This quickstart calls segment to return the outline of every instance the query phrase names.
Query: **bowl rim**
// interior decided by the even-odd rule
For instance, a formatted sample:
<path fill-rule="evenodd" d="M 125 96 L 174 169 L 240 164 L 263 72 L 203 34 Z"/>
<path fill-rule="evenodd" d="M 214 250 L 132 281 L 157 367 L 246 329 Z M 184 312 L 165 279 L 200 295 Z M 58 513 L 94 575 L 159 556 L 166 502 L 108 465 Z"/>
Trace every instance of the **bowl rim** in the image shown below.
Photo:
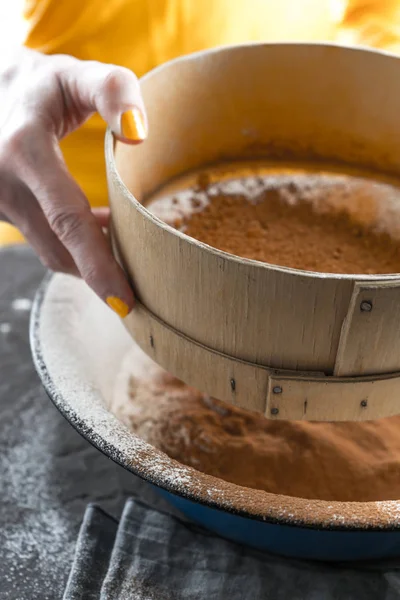
<path fill-rule="evenodd" d="M 302 276 L 315 279 L 336 280 L 345 280 L 353 282 L 372 282 L 398 280 L 400 273 L 376 274 L 363 274 L 357 273 L 349 274 L 317 272 L 293 268 L 242 257 L 218 249 L 192 237 L 183 232 L 176 229 L 151 213 L 145 206 L 138 201 L 125 184 L 118 171 L 115 158 L 115 139 L 109 125 L 106 130 L 104 143 L 106 164 L 110 175 L 123 194 L 143 217 L 168 233 L 177 237 L 185 243 L 198 248 L 202 251 L 211 253 L 222 259 L 235 263 L 294 276 Z M 392 53 L 363 46 L 354 47 L 340 44 L 320 42 L 251 42 L 247 43 L 221 46 L 207 50 L 203 50 L 175 58 L 158 66 L 140 78 L 139 82 L 144 82 L 154 76 L 158 71 L 180 63 L 191 61 L 205 55 L 216 54 L 241 50 L 245 51 L 255 47 L 274 48 L 278 47 L 291 48 L 299 46 L 312 49 L 318 49 L 329 48 L 350 53 L 378 56 L 398 60 L 397 56 Z M 185 171 L 173 178 L 188 175 L 191 171 Z M 165 181 L 158 189 L 169 182 Z M 212 163 L 203 167 L 212 167 Z"/>
<path fill-rule="evenodd" d="M 227 502 L 220 498 L 214 499 L 199 491 L 181 489 L 181 484 L 172 482 L 140 469 L 140 465 L 136 466 L 124 450 L 109 442 L 85 422 L 75 409 L 65 410 L 69 405 L 68 399 L 56 386 L 49 368 L 45 361 L 40 330 L 43 311 L 49 290 L 56 280 L 64 275 L 48 273 L 40 284 L 34 299 L 30 321 L 30 343 L 34 365 L 49 398 L 74 429 L 103 454 L 133 474 L 170 493 L 210 508 L 230 513 L 237 516 L 271 524 L 314 530 L 371 532 L 372 531 L 400 531 L 400 500 L 358 502 L 348 502 L 305 499 L 262 492 L 266 510 L 270 499 L 281 499 L 285 501 L 280 510 L 270 508 L 271 514 L 246 510 L 240 504 L 240 495 L 249 489 L 216 478 L 212 478 L 239 491 L 239 496 L 235 496 Z M 316 509 L 308 518 L 304 518 L 304 511 L 295 506 L 299 502 Z M 172 463 L 177 463 L 160 451 L 155 450 L 169 459 Z M 193 468 L 188 468 L 195 473 L 201 473 Z M 130 435 L 142 439 L 132 433 Z M 108 412 L 111 420 L 113 415 Z M 121 430 L 125 427 L 121 424 Z"/>

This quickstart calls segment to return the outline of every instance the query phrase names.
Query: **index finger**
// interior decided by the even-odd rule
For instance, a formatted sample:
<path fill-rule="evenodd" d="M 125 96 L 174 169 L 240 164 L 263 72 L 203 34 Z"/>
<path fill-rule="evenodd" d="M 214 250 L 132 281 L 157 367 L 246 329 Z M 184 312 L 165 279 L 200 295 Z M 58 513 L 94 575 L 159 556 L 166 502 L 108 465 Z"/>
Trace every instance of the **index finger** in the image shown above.
<path fill-rule="evenodd" d="M 34 164 L 27 159 L 22 170 L 24 179 L 35 195 L 53 231 L 71 254 L 82 277 L 104 302 L 122 317 L 126 316 L 134 306 L 134 295 L 123 271 L 115 259 L 99 223 L 91 210 L 87 198 L 69 173 L 61 157 L 56 153 L 54 144 L 44 142 L 36 146 Z"/>

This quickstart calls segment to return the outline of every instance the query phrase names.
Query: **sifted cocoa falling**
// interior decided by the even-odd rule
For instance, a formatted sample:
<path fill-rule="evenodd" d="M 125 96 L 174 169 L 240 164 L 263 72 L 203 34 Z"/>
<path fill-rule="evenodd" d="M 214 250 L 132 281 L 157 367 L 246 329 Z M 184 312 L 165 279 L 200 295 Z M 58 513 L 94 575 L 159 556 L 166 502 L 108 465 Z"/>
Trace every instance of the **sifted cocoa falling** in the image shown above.
<path fill-rule="evenodd" d="M 346 501 L 367 501 L 400 499 L 400 417 L 393 417 L 373 422 L 347 423 L 321 423 L 290 421 L 271 421 L 259 415 L 211 398 L 187 386 L 154 364 L 148 364 L 138 347 L 131 359 L 133 370 L 130 382 L 128 398 L 115 398 L 111 409 L 131 430 L 173 458 L 202 472 L 242 486 L 300 498 Z"/>

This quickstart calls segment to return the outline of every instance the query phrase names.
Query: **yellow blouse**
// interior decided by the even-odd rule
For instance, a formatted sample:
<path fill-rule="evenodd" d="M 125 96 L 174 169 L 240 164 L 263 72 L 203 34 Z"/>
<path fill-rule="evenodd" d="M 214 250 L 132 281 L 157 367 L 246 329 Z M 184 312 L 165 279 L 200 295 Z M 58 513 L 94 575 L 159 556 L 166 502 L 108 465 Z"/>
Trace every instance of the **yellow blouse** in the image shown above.
<path fill-rule="evenodd" d="M 347 4 L 368 4 L 369 10 L 373 4 L 391 2 L 388 0 L 274 0 L 26 0 L 25 17 L 29 24 L 26 46 L 45 53 L 66 53 L 81 59 L 92 59 L 125 66 L 133 70 L 139 77 L 156 66 L 177 56 L 216 46 L 250 41 L 309 40 L 334 40 L 337 34 L 338 24 L 343 17 Z M 80 129 L 62 141 L 61 145 L 68 167 L 85 192 L 92 206 L 106 205 L 107 201 L 103 148 L 104 124 L 99 116 L 95 115 Z M 17 239 L 10 227 L 0 223 L 0 243 Z"/>

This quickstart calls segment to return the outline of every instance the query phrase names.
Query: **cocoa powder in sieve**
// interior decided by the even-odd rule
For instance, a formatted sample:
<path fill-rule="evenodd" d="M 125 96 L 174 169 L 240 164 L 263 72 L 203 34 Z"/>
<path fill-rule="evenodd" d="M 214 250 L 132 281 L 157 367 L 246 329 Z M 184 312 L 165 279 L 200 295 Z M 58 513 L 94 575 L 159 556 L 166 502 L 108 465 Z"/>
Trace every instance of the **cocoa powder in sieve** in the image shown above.
<path fill-rule="evenodd" d="M 111 408 L 129 428 L 173 458 L 202 472 L 245 487 L 301 498 L 349 501 L 387 500 L 400 498 L 400 416 L 364 423 L 317 423 L 270 421 L 261 416 L 210 398 L 184 384 L 142 358 L 132 364 L 133 372 L 128 400 L 116 401 Z M 194 189 L 155 201 L 148 207 L 159 217 L 205 243 L 234 254 L 281 265 L 310 270 L 339 273 L 386 273 L 399 271 L 399 242 L 379 225 L 379 195 L 388 193 L 363 182 L 350 183 L 344 178 L 282 177 L 278 178 L 256 177 L 211 184 L 204 175 Z M 138 370 L 139 364 L 148 366 Z"/>
<path fill-rule="evenodd" d="M 386 230 L 393 224 L 384 222 L 384 215 L 394 198 L 400 204 L 400 193 L 391 186 L 380 185 L 360 179 L 336 175 L 289 175 L 248 177 L 228 180 L 223 182 L 208 183 L 204 173 L 195 188 L 186 193 L 179 193 L 156 200 L 147 206 L 152 212 L 188 235 L 216 248 L 239 256 L 273 264 L 305 270 L 331 273 L 358 274 L 397 273 L 400 269 L 400 236 L 396 239 Z"/>

